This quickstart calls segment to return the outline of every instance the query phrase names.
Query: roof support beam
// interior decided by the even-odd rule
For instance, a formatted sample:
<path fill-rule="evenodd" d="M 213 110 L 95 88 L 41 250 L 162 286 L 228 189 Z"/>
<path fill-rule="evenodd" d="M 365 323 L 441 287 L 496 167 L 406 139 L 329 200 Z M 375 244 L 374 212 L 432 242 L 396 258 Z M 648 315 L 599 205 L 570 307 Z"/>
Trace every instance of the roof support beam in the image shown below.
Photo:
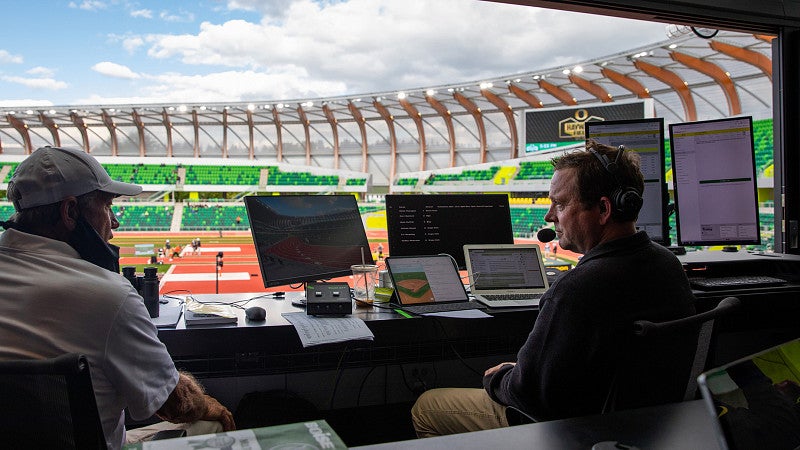
<path fill-rule="evenodd" d="M 386 123 L 389 131 L 390 155 L 390 167 L 389 180 L 395 180 L 397 161 L 397 142 L 394 124 L 394 117 L 389 112 L 387 108 L 379 101 L 375 100 L 373 104 L 379 114 Z"/>
<path fill-rule="evenodd" d="M 359 128 L 361 138 L 362 160 L 361 172 L 368 172 L 368 147 L 366 131 L 365 119 L 358 108 L 351 102 L 348 102 L 348 109 L 355 120 Z M 392 179 L 390 177 L 389 182 L 391 183 Z"/>
<path fill-rule="evenodd" d="M 111 156 L 118 156 L 118 144 L 116 130 L 116 126 L 111 116 L 106 109 L 102 109 L 101 114 L 102 120 L 104 124 L 109 132 L 111 148 Z"/>
<path fill-rule="evenodd" d="M 192 111 L 193 137 L 193 154 L 196 159 L 200 156 L 199 139 L 199 132 L 200 128 L 198 116 L 197 111 L 193 109 Z"/>
<path fill-rule="evenodd" d="M 339 146 L 338 129 L 338 122 L 334 115 L 332 111 L 327 104 L 323 104 L 322 109 L 324 114 L 332 129 L 333 145 L 334 169 L 339 169 L 339 154 L 340 150 Z"/>
<path fill-rule="evenodd" d="M 273 106 L 272 110 L 273 118 L 274 123 L 276 128 L 276 134 L 277 138 L 276 145 L 276 158 L 278 162 L 283 162 L 283 156 L 282 125 L 280 115 L 276 106 Z"/>
<path fill-rule="evenodd" d="M 518 157 L 519 141 L 517 133 L 516 121 L 514 115 L 512 107 L 506 102 L 488 89 L 481 89 L 481 94 L 504 114 L 508 124 L 511 143 L 510 158 L 513 159 Z"/>
<path fill-rule="evenodd" d="M 70 118 L 73 123 L 78 131 L 80 133 L 84 149 L 88 154 L 89 150 L 89 143 L 87 127 L 88 127 L 80 116 L 75 112 L 70 112 Z M 30 147 L 30 140 L 28 139 L 26 147 Z M 28 151 L 28 155 L 33 150 L 29 148 Z M 25 136 L 22 137 L 25 138 Z"/>
<path fill-rule="evenodd" d="M 737 115 L 741 114 L 741 103 L 735 87 L 728 73 L 716 65 L 692 56 L 674 51 L 669 53 L 672 59 L 683 64 L 692 69 L 700 72 L 714 79 L 721 87 L 727 99 L 729 110 L 729 115 Z"/>
<path fill-rule="evenodd" d="M 449 145 L 449 152 L 450 160 L 449 167 L 455 167 L 456 159 L 455 157 L 456 141 L 452 117 L 451 112 L 440 102 L 431 95 L 426 95 L 426 99 L 428 103 L 443 119 L 448 133 Z"/>
<path fill-rule="evenodd" d="M 170 117 L 167 111 L 167 108 L 162 108 L 162 122 L 166 130 L 167 143 L 166 154 L 167 157 L 173 157 L 173 150 L 172 129 L 173 127 L 171 123 Z"/>
<path fill-rule="evenodd" d="M 465 96 L 458 92 L 454 92 L 453 96 L 459 103 L 463 107 L 472 115 L 476 123 L 478 129 L 480 144 L 480 152 L 479 163 L 486 163 L 487 144 L 487 140 L 485 126 L 480 108 Z"/>
<path fill-rule="evenodd" d="M 677 74 L 668 70 L 645 62 L 638 58 L 634 63 L 635 67 L 640 70 L 655 78 L 671 87 L 677 93 L 683 104 L 685 112 L 685 120 L 690 121 L 697 121 L 697 115 L 696 106 L 688 86 Z"/>
<path fill-rule="evenodd" d="M 8 121 L 15 130 L 19 133 L 22 138 L 25 149 L 25 154 L 30 155 L 33 150 L 29 132 L 27 124 L 13 116 L 11 113 L 6 116 Z M 82 131 L 85 133 L 85 130 Z"/>
<path fill-rule="evenodd" d="M 61 147 L 60 136 L 58 132 L 58 126 L 51 117 L 44 114 L 44 112 L 39 112 L 39 119 L 43 124 L 50 132 L 53 139 L 53 142 L 56 147 Z"/>
<path fill-rule="evenodd" d="M 228 157 L 228 112 L 227 108 L 222 110 L 222 142 L 221 155 L 224 159 Z"/>
<path fill-rule="evenodd" d="M 572 83 L 591 94 L 604 103 L 608 102 L 612 102 L 612 97 L 605 89 L 598 85 L 590 81 L 576 75 L 570 73 L 569 78 Z"/>
<path fill-rule="evenodd" d="M 649 98 L 651 97 L 648 89 L 643 86 L 638 80 L 607 68 L 602 68 L 601 73 L 607 78 L 613 82 L 628 90 L 639 98 Z"/>
<path fill-rule="evenodd" d="M 513 84 L 509 84 L 508 88 L 510 92 L 529 105 L 534 108 L 543 108 L 543 104 L 539 98 L 535 95 L 525 90 L 518 86 Z"/>
<path fill-rule="evenodd" d="M 771 58 L 758 52 L 717 41 L 711 41 L 709 45 L 712 49 L 746 63 L 753 65 L 759 69 L 772 80 L 772 62 Z"/>
<path fill-rule="evenodd" d="M 419 138 L 418 140 L 419 144 L 419 170 L 421 171 L 425 170 L 426 154 L 426 145 L 425 134 L 421 117 L 421 115 L 417 109 L 405 98 L 397 100 L 415 124 L 416 126 Z"/>
<path fill-rule="evenodd" d="M 572 106 L 577 105 L 577 101 L 570 93 L 563 89 L 555 85 L 544 80 L 539 80 L 538 82 L 539 86 L 547 92 L 565 105 Z"/>
<path fill-rule="evenodd" d="M 144 158 L 145 152 L 145 127 L 140 115 L 136 109 L 133 110 L 131 114 L 133 122 L 137 129 L 137 134 L 139 139 L 138 148 L 139 156 Z"/>
<path fill-rule="evenodd" d="M 303 127 L 304 132 L 306 165 L 311 165 L 311 153 L 310 130 L 310 121 L 308 120 L 304 110 L 302 106 L 298 106 L 297 109 L 298 116 L 300 120 Z"/>

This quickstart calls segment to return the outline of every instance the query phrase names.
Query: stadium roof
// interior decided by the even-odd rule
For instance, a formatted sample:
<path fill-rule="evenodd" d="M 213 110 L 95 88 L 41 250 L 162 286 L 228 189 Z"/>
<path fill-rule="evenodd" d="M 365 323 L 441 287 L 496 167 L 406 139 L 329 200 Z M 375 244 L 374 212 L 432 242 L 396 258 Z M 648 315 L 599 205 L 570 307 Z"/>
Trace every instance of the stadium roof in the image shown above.
<path fill-rule="evenodd" d="M 705 38 L 685 27 L 671 27 L 669 40 L 568 65 L 499 76 L 474 82 L 411 88 L 405 90 L 338 97 L 228 103 L 121 105 L 70 105 L 41 108 L 0 108 L 0 154 L 22 155 L 44 145 L 79 147 L 97 156 L 182 157 L 211 157 L 238 158 L 372 173 L 373 185 L 388 185 L 398 174 L 506 160 L 524 155 L 524 111 L 620 104 L 646 99 L 653 116 L 664 118 L 667 123 L 700 120 L 736 115 L 752 115 L 757 118 L 771 117 L 772 101 L 771 37 L 724 31 Z"/>

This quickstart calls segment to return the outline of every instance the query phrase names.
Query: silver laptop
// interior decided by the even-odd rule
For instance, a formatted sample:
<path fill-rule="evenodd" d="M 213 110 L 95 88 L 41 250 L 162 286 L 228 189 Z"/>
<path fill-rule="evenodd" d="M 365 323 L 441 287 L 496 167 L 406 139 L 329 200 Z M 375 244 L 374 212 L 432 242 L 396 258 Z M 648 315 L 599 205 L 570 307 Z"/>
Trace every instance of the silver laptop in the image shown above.
<path fill-rule="evenodd" d="M 475 245 L 464 245 L 465 257 L 471 291 L 477 301 L 492 308 L 529 307 L 538 306 L 540 298 L 549 286 L 540 249 L 537 244 L 497 244 Z"/>
<path fill-rule="evenodd" d="M 763 449 L 800 449 L 800 338 L 731 363 L 705 372 L 698 377 L 698 385 L 707 408 L 714 420 L 715 430 L 720 447 L 724 450 Z"/>

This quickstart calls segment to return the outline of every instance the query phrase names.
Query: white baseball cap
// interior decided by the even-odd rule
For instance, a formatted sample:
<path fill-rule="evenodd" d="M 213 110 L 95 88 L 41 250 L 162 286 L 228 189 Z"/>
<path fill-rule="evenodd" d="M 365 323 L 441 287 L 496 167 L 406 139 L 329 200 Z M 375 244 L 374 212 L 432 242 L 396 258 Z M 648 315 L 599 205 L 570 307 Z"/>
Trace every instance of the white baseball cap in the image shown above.
<path fill-rule="evenodd" d="M 70 196 L 79 196 L 97 190 L 117 195 L 138 195 L 142 190 L 141 186 L 112 180 L 100 163 L 92 156 L 81 150 L 46 146 L 38 149 L 18 165 L 8 185 L 7 195 L 18 211 L 38 206 L 56 203 Z"/>

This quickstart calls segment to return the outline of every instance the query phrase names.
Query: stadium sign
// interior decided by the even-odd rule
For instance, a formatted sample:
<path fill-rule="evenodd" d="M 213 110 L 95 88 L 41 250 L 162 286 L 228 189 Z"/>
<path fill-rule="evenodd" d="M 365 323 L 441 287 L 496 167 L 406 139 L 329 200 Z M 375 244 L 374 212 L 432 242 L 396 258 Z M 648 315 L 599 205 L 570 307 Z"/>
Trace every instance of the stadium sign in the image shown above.
<path fill-rule="evenodd" d="M 590 106 L 528 110 L 523 115 L 525 143 L 523 143 L 526 153 L 530 153 L 578 144 L 585 140 L 585 123 L 589 121 L 624 120 L 652 117 L 648 112 L 652 111 L 652 99 L 641 101 L 608 105 Z"/>

